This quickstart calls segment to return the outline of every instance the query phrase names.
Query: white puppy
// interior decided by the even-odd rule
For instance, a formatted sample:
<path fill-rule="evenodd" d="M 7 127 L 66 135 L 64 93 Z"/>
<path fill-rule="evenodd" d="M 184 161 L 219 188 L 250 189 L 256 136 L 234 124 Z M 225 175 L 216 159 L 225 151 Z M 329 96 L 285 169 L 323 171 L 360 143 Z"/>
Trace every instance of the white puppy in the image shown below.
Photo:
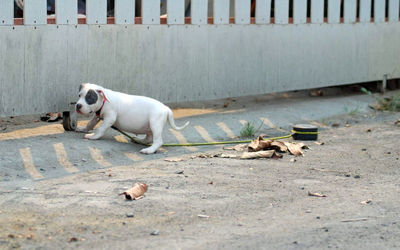
<path fill-rule="evenodd" d="M 79 87 L 79 99 L 76 105 L 76 111 L 81 114 L 88 115 L 92 113 L 93 117 L 85 127 L 78 127 L 75 131 L 87 133 L 92 130 L 102 117 L 103 121 L 98 128 L 94 130 L 94 133 L 85 135 L 85 139 L 98 139 L 102 137 L 107 129 L 113 126 L 123 131 L 130 132 L 136 134 L 145 134 L 146 136 L 142 143 L 153 143 L 150 147 L 142 149 L 140 152 L 146 154 L 154 153 L 163 143 L 162 136 L 162 132 L 166 122 L 168 120 L 172 128 L 176 130 L 183 130 L 189 123 L 188 121 L 183 127 L 176 127 L 171 109 L 160 102 L 154 99 L 142 96 L 130 95 L 110 90 L 94 84 L 84 83 Z"/>

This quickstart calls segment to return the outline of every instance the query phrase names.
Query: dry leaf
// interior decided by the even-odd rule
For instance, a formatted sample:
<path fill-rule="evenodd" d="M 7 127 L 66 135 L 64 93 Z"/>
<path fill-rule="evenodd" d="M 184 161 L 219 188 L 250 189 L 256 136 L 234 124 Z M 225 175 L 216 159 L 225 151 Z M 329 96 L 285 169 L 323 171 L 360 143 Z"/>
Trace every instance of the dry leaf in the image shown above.
<path fill-rule="evenodd" d="M 318 141 L 314 142 L 314 144 L 319 145 L 324 145 L 326 143 L 322 142 L 316 142 Z"/>
<path fill-rule="evenodd" d="M 148 185 L 143 183 L 135 183 L 133 187 L 130 189 L 120 194 L 121 195 L 125 195 L 125 198 L 129 200 L 136 200 L 142 198 L 145 192 L 147 191 Z"/>
<path fill-rule="evenodd" d="M 310 196 L 319 197 L 326 197 L 326 195 L 318 193 L 315 193 L 308 191 L 308 195 Z"/>
<path fill-rule="evenodd" d="M 275 148 L 280 152 L 286 152 L 288 151 L 288 147 L 286 146 L 284 142 L 280 141 L 274 141 L 272 142 L 271 143 L 271 148 Z"/>
<path fill-rule="evenodd" d="M 340 125 L 341 124 L 335 123 L 330 126 L 335 127 L 339 127 Z"/>
<path fill-rule="evenodd" d="M 199 214 L 198 217 L 201 218 L 210 218 L 210 216 L 201 214 Z"/>
<path fill-rule="evenodd" d="M 324 95 L 324 94 L 323 90 L 317 90 L 309 92 L 309 95 L 313 97 L 325 96 Z"/>
<path fill-rule="evenodd" d="M 286 147 L 287 146 L 290 153 L 296 156 L 304 155 L 304 152 L 302 151 L 302 147 L 304 147 L 304 144 L 302 143 L 298 143 L 300 144 L 285 142 Z"/>
<path fill-rule="evenodd" d="M 165 159 L 164 160 L 164 161 L 171 162 L 181 162 L 185 160 L 182 158 L 167 158 Z"/>
<path fill-rule="evenodd" d="M 400 123 L 400 119 L 398 119 L 395 123 L 395 125 L 399 125 Z"/>
<path fill-rule="evenodd" d="M 191 159 L 200 158 L 212 158 L 216 156 L 206 153 L 203 154 L 200 154 L 191 156 Z"/>
<path fill-rule="evenodd" d="M 238 158 L 238 156 L 233 154 L 222 154 L 218 157 L 223 158 Z"/>
<path fill-rule="evenodd" d="M 373 201 L 369 199 L 368 200 L 362 201 L 360 203 L 365 205 L 370 203 Z"/>
<path fill-rule="evenodd" d="M 365 130 L 367 131 L 365 132 L 369 132 L 373 131 L 369 128 Z"/>
<path fill-rule="evenodd" d="M 256 140 L 252 141 L 248 146 L 248 151 L 251 152 L 256 152 L 262 150 L 263 150 L 270 147 L 272 142 L 271 140 L 263 140 L 263 138 L 262 136 L 258 136 Z"/>
<path fill-rule="evenodd" d="M 240 158 L 243 159 L 247 159 L 264 158 L 271 158 L 276 154 L 275 151 L 276 150 L 269 150 L 267 151 L 249 152 L 244 152 Z"/>
<path fill-rule="evenodd" d="M 247 147 L 247 144 L 239 144 L 234 146 L 228 147 L 223 147 L 224 150 L 231 150 L 240 152 L 244 151 Z"/>

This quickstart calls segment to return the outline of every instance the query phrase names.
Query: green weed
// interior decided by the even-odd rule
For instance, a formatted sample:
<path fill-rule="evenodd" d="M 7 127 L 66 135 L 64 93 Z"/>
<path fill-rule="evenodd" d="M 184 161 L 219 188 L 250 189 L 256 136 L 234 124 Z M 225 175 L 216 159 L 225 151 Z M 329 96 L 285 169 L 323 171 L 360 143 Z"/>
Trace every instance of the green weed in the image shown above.
<path fill-rule="evenodd" d="M 372 105 L 372 108 L 382 111 L 400 111 L 400 94 L 394 96 L 388 97 L 377 97 L 377 96 L 366 89 L 365 88 L 361 88 L 361 92 L 362 92 L 369 95 L 370 96 L 375 99 L 376 103 L 377 104 Z"/>

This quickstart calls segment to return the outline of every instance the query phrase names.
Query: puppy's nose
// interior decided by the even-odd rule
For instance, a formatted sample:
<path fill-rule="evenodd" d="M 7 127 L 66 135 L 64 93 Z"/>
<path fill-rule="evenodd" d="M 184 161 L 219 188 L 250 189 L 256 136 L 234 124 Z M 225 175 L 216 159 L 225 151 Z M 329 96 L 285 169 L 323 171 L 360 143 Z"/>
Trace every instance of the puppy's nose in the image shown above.
<path fill-rule="evenodd" d="M 82 104 L 76 104 L 76 110 L 78 111 L 82 108 Z"/>

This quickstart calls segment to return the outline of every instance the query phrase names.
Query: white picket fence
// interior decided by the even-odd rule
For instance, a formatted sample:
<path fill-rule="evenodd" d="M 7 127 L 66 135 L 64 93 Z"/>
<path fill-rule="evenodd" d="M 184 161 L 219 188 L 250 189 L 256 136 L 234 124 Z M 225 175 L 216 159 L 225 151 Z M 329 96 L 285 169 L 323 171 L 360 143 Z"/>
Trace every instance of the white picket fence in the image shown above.
<path fill-rule="evenodd" d="M 70 102 L 75 100 L 80 82 L 94 82 L 113 89 L 134 94 L 150 96 L 165 102 L 195 101 L 329 86 L 381 80 L 385 77 L 389 79 L 400 78 L 400 43 L 399 0 L 327 0 L 327 7 L 324 0 L 310 0 L 310 7 L 307 0 L 257 0 L 254 7 L 252 0 L 213 0 L 191 0 L 191 18 L 185 18 L 185 0 L 167 0 L 167 17 L 160 18 L 160 0 L 142 0 L 140 17 L 135 17 L 135 0 L 115 0 L 115 17 L 107 18 L 107 0 L 86 0 L 86 18 L 77 18 L 77 0 L 56 0 L 56 17 L 47 16 L 47 0 L 24 0 L 24 19 L 14 19 L 14 0 L 0 0 L 0 116 L 30 114 L 66 110 Z M 255 11 L 255 16 L 251 17 L 251 11 Z"/>

